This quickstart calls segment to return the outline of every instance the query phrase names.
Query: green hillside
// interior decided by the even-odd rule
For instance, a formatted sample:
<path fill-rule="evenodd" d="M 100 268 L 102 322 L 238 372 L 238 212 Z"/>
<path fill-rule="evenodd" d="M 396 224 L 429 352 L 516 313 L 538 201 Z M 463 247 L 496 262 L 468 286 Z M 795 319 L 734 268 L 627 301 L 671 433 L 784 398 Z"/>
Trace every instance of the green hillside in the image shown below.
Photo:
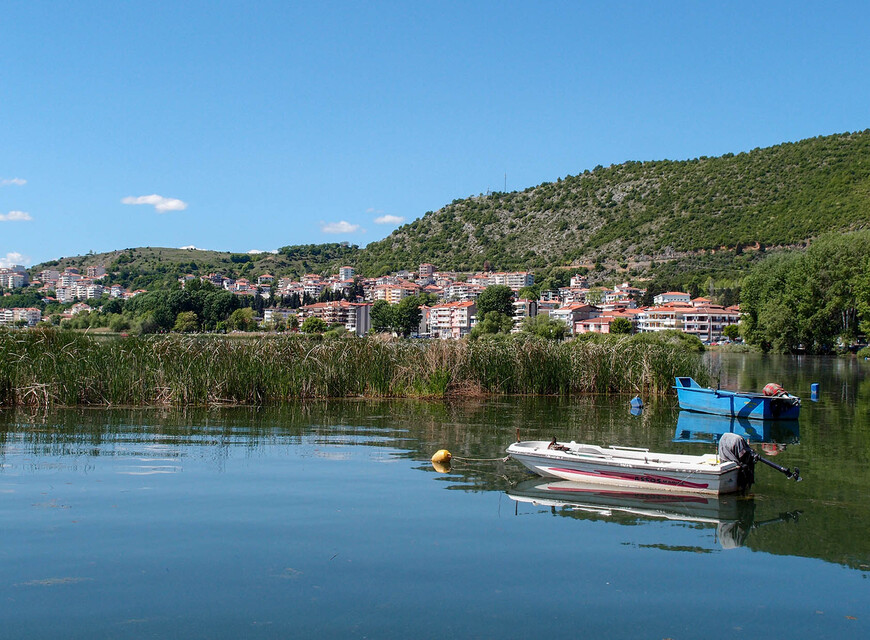
<path fill-rule="evenodd" d="M 424 260 L 444 268 L 477 269 L 486 261 L 495 269 L 533 268 L 574 263 L 646 264 L 650 261 L 723 253 L 732 256 L 761 245 L 772 247 L 801 245 L 825 231 L 861 229 L 870 226 L 870 130 L 857 133 L 820 137 L 734 155 L 681 161 L 628 162 L 567 177 L 519 192 L 499 193 L 459 200 L 400 228 L 384 240 L 368 245 L 360 256 L 359 268 L 368 273 L 411 267 Z"/>
<path fill-rule="evenodd" d="M 457 200 L 402 227 L 383 240 L 361 248 L 345 244 L 284 246 L 277 254 L 239 254 L 188 249 L 139 248 L 58 260 L 34 268 L 105 264 L 122 284 L 150 289 L 171 282 L 181 273 L 205 274 L 216 270 L 232 277 L 336 272 L 345 263 L 368 277 L 431 262 L 441 269 L 536 269 L 566 265 L 600 266 L 599 277 L 630 269 L 637 273 L 741 273 L 765 248 L 802 247 L 822 233 L 870 228 L 870 129 L 862 132 L 825 136 L 722 157 L 675 161 L 627 162 L 566 177 L 518 192 L 498 193 Z"/>
<path fill-rule="evenodd" d="M 356 246 L 336 243 L 316 245 L 299 245 L 282 247 L 276 254 L 268 253 L 251 254 L 211 251 L 198 249 L 184 249 L 153 247 L 132 248 L 105 253 L 93 253 L 82 256 L 68 257 L 36 265 L 30 270 L 35 274 L 46 268 L 61 270 L 67 267 L 76 267 L 82 269 L 90 265 L 103 265 L 112 274 L 108 281 L 134 289 L 138 288 L 153 289 L 171 285 L 182 274 L 205 275 L 216 272 L 234 278 L 246 277 L 252 279 L 267 272 L 275 276 L 290 275 L 298 277 L 306 273 L 334 273 L 342 266 L 354 264 L 360 251 Z"/>

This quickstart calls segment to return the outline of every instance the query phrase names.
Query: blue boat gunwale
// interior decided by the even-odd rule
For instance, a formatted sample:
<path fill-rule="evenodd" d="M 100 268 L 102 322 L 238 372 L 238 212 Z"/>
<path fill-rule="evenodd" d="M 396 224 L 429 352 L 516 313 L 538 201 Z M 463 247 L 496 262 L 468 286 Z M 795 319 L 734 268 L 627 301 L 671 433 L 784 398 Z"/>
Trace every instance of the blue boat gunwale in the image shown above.
<path fill-rule="evenodd" d="M 788 396 L 795 400 L 795 405 L 782 412 L 778 403 L 782 398 L 761 393 L 726 390 L 701 387 L 693 378 L 686 376 L 675 376 L 675 384 L 673 388 L 676 389 L 680 408 L 689 411 L 722 415 L 729 415 L 762 420 L 797 419 L 800 409 L 800 399 L 794 396 Z M 742 406 L 737 410 L 734 405 L 738 401 Z M 722 406 L 723 401 L 726 405 Z"/>
<path fill-rule="evenodd" d="M 687 380 L 692 384 L 680 386 L 675 384 L 672 388 L 676 390 L 692 391 L 696 391 L 704 393 L 713 393 L 719 395 L 748 397 L 755 398 L 765 398 L 772 399 L 774 396 L 767 396 L 762 393 L 756 392 L 750 392 L 727 390 L 709 387 L 702 387 L 691 377 L 676 376 L 676 380 Z"/>

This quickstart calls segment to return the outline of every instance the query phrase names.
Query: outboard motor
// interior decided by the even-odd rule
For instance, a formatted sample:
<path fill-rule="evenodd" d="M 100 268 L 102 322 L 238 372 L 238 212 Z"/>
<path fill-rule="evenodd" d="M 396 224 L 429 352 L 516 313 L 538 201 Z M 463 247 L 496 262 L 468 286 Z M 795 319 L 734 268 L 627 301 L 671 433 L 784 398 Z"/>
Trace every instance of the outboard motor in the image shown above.
<path fill-rule="evenodd" d="M 718 455 L 720 459 L 735 462 L 739 467 L 737 483 L 739 490 L 747 492 L 754 482 L 754 471 L 757 455 L 749 446 L 745 439 L 736 434 L 728 432 L 721 435 L 718 445 Z"/>
<path fill-rule="evenodd" d="M 801 406 L 801 399 L 789 393 L 780 385 L 776 383 L 769 383 L 763 388 L 762 395 L 773 398 L 771 403 L 771 407 L 774 417 L 778 417 L 782 413 L 796 407 Z"/>

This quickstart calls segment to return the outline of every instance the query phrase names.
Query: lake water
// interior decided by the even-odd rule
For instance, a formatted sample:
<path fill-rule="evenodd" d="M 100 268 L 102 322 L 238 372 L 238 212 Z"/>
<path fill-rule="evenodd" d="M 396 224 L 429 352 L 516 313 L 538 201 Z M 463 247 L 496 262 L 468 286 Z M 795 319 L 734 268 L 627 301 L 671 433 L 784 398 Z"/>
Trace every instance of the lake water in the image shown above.
<path fill-rule="evenodd" d="M 603 637 L 608 638 L 866 638 L 870 628 L 870 363 L 849 360 L 722 355 L 707 355 L 723 386 L 756 389 L 773 380 L 804 398 L 800 423 L 768 433 L 750 433 L 778 464 L 801 468 L 801 484 L 760 465 L 751 496 L 695 501 L 628 501 L 599 492 L 582 498 L 547 492 L 516 463 L 499 460 L 519 428 L 523 438 L 551 438 L 699 453 L 715 451 L 709 426 L 681 416 L 674 398 L 648 399 L 643 415 L 631 416 L 627 397 L 513 398 L 457 403 L 340 401 L 258 410 L 74 410 L 45 413 L 0 412 L 0 632 L 1 638 L 445 638 Z M 436 473 L 428 459 L 440 447 L 461 458 L 448 473 Z M 809 401 L 813 381 L 822 387 L 819 402 Z"/>

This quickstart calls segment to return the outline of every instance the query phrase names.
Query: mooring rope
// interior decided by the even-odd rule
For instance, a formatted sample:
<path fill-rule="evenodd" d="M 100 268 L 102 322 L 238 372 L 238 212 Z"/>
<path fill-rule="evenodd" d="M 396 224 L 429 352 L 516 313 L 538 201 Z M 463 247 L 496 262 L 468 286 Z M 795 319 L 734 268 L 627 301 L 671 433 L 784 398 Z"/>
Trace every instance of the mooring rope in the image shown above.
<path fill-rule="evenodd" d="M 456 456 L 452 456 L 451 460 L 457 460 L 467 462 L 474 461 L 472 462 L 485 461 L 487 462 L 492 461 L 498 461 L 505 462 L 509 460 L 509 456 L 506 456 L 498 458 L 469 458 Z"/>

